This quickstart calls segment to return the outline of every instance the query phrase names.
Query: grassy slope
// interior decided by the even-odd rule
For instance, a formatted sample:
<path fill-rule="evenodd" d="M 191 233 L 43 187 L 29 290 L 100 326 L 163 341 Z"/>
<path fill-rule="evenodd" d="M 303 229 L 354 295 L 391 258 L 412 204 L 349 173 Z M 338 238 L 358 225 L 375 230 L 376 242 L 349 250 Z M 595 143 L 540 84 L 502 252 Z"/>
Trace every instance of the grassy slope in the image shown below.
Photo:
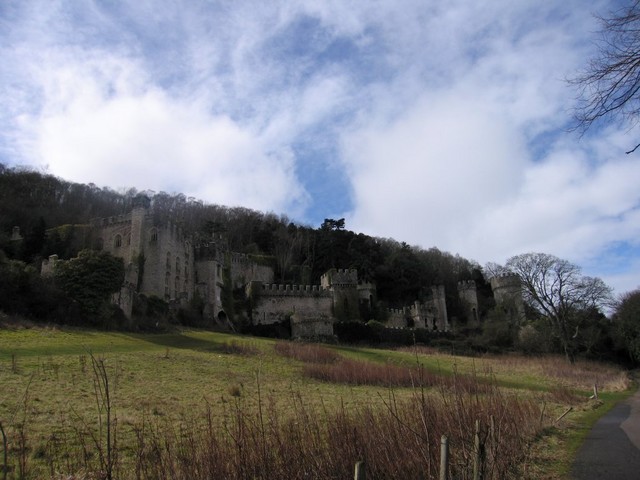
<path fill-rule="evenodd" d="M 0 398 L 0 421 L 7 425 L 25 422 L 36 451 L 45 447 L 50 436 L 60 424 L 76 419 L 90 424 L 95 421 L 96 411 L 93 378 L 89 353 L 106 358 L 120 425 L 134 424 L 144 415 L 166 419 L 180 419 L 180 413 L 198 411 L 208 404 L 221 416 L 227 415 L 235 400 L 255 404 L 259 393 L 285 405 L 293 395 L 302 395 L 307 402 L 327 407 L 341 402 L 347 404 L 381 402 L 389 396 L 388 389 L 325 384 L 300 376 L 301 363 L 274 354 L 273 340 L 242 337 L 205 331 L 186 331 L 179 333 L 147 335 L 88 331 L 84 330 L 32 328 L 15 330 L 0 330 L 0 384 L 4 393 Z M 565 407 L 566 402 L 543 396 L 545 392 L 564 387 L 583 398 L 587 397 L 595 380 L 603 387 L 603 405 L 593 410 L 593 404 L 577 403 L 574 412 L 559 423 L 571 430 L 551 428 L 545 442 L 556 445 L 564 453 L 558 461 L 544 456 L 544 448 L 540 449 L 536 475 L 546 478 L 558 478 L 567 471 L 572 455 L 593 422 L 623 396 L 624 380 L 610 369 L 584 365 L 576 379 L 557 359 L 535 363 L 503 357 L 476 359 L 413 351 L 392 351 L 364 348 L 334 347 L 341 355 L 362 360 L 413 365 L 420 363 L 424 368 L 445 374 L 474 372 L 491 377 L 511 391 L 540 396 L 540 401 L 549 402 L 546 414 L 555 419 Z M 256 355 L 227 354 L 224 345 L 236 341 L 259 351 Z M 400 390 L 396 395 L 409 394 Z"/>

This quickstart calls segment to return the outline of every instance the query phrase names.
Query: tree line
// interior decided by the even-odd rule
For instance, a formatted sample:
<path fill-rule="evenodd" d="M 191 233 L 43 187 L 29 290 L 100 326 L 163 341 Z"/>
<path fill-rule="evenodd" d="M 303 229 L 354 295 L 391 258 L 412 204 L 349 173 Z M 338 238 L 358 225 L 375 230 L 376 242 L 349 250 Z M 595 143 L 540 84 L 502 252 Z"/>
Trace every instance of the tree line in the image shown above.
<path fill-rule="evenodd" d="M 347 230 L 344 219 L 327 219 L 317 228 L 293 223 L 286 216 L 260 212 L 246 208 L 212 205 L 184 195 L 131 189 L 120 191 L 69 182 L 42 172 L 0 164 L 0 310 L 38 319 L 57 320 L 82 324 L 86 318 L 107 319 L 113 324 L 122 324 L 123 320 L 108 304 L 110 294 L 118 290 L 124 271 L 121 262 L 106 254 L 86 251 L 91 239 L 88 224 L 92 218 L 120 215 L 130 211 L 135 196 L 143 194 L 151 199 L 151 212 L 158 223 L 170 221 L 179 225 L 197 241 L 224 241 L 230 250 L 257 256 L 271 257 L 278 283 L 317 284 L 321 275 L 331 268 L 357 268 L 361 280 L 376 283 L 381 311 L 427 300 L 432 285 L 445 285 L 449 318 L 458 320 L 453 344 L 458 350 L 497 351 L 516 349 L 529 353 L 562 352 L 571 362 L 579 355 L 613 359 L 624 358 L 632 362 L 640 362 L 640 291 L 630 292 L 616 302 L 602 280 L 582 275 L 577 266 L 548 254 L 530 253 L 513 257 L 503 266 L 488 264 L 483 268 L 475 262 L 433 247 L 425 249 L 387 238 L 378 238 Z M 506 305 L 496 305 L 487 277 L 515 272 L 522 280 L 526 319 L 516 318 Z M 457 293 L 457 283 L 462 280 L 475 280 L 478 293 L 480 323 L 465 323 L 465 306 Z M 41 260 L 57 253 L 63 260 L 54 280 L 43 279 L 38 275 Z M 23 242 L 11 241 L 14 226 L 19 226 Z M 384 320 L 384 315 L 370 312 L 374 320 Z M 102 274 L 91 273 L 99 267 L 103 270 Z M 612 319 L 603 315 L 609 309 Z"/>
<path fill-rule="evenodd" d="M 456 285 L 459 280 L 475 279 L 482 283 L 481 268 L 477 263 L 435 248 L 424 249 L 391 239 L 373 237 L 347 230 L 344 219 L 326 219 L 318 228 L 294 223 L 287 216 L 261 212 L 241 207 L 229 207 L 211 204 L 180 194 L 137 190 L 133 188 L 121 191 L 70 182 L 42 172 L 0 164 L 0 247 L 7 257 L 37 266 L 42 259 L 54 253 L 67 260 L 88 246 L 88 234 L 82 228 L 94 218 L 120 215 L 130 211 L 135 196 L 143 194 L 151 199 L 151 211 L 158 224 L 171 221 L 193 236 L 196 242 L 223 239 L 230 251 L 274 258 L 276 282 L 304 284 L 319 283 L 320 276 L 331 268 L 356 268 L 362 280 L 377 283 L 379 296 L 391 307 L 399 307 L 416 300 L 425 300 L 432 285 L 444 284 L 451 295 L 452 309 L 456 310 Z M 24 239 L 19 246 L 10 240 L 13 226 L 18 226 Z"/>

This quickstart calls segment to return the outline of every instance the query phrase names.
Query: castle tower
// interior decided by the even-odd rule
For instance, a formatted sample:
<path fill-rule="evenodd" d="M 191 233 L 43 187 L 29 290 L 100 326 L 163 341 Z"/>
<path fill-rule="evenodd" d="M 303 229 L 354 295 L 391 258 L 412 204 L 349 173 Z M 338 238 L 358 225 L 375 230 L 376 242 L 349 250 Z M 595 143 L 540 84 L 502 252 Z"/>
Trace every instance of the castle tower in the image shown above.
<path fill-rule="evenodd" d="M 518 323 L 525 319 L 525 313 L 523 300 L 521 278 L 516 274 L 505 274 L 490 278 L 490 282 L 496 304 L 502 307 L 509 315 L 512 321 Z"/>
<path fill-rule="evenodd" d="M 479 323 L 478 308 L 478 301 L 476 285 L 472 279 L 458 282 L 457 286 L 459 299 L 461 300 L 465 308 L 465 314 L 467 322 L 477 324 Z"/>
<path fill-rule="evenodd" d="M 125 258 L 125 264 L 129 264 L 132 268 L 128 269 L 126 281 L 132 285 L 139 287 L 142 281 L 139 277 L 139 268 L 138 261 L 144 253 L 144 225 L 150 202 L 149 198 L 143 195 L 138 195 L 133 200 L 133 208 L 131 212 L 131 226 L 129 252 L 128 258 Z"/>
<path fill-rule="evenodd" d="M 359 301 L 359 313 L 360 319 L 367 321 L 370 319 L 374 318 L 377 304 L 377 292 L 376 285 L 368 282 L 363 282 L 358 284 L 357 288 Z"/>
<path fill-rule="evenodd" d="M 329 289 L 333 295 L 333 314 L 335 318 L 342 321 L 359 319 L 359 301 L 357 269 L 331 269 L 321 276 L 321 285 L 323 289 Z"/>
<path fill-rule="evenodd" d="M 431 286 L 432 300 L 432 305 L 435 317 L 434 321 L 438 331 L 446 332 L 450 330 L 447 311 L 446 302 L 445 289 L 444 285 Z"/>

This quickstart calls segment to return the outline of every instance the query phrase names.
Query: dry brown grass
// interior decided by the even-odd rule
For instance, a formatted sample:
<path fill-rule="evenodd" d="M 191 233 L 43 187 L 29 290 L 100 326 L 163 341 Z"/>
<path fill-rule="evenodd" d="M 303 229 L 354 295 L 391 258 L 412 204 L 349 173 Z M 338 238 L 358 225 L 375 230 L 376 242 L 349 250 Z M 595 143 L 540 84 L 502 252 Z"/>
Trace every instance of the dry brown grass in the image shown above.
<path fill-rule="evenodd" d="M 0 343 L 0 382 L 10 394 L 0 398 L 0 418 L 11 436 L 10 464 L 15 465 L 22 454 L 32 478 L 101 478 L 100 456 L 92 436 L 98 431 L 94 381 L 84 345 L 111 352 L 106 362 L 117 419 L 114 427 L 117 441 L 114 471 L 118 479 L 185 478 L 350 478 L 356 461 L 366 460 L 368 478 L 435 478 L 441 434 L 448 434 L 452 453 L 452 473 L 459 479 L 470 478 L 474 422 L 480 420 L 487 453 L 487 478 L 543 478 L 529 456 L 533 439 L 571 403 L 575 370 L 567 369 L 568 380 L 546 375 L 559 358 L 546 365 L 538 359 L 517 360 L 506 357 L 471 359 L 443 355 L 390 352 L 370 349 L 343 349 L 343 356 L 331 347 L 283 342 L 274 352 L 272 340 L 248 340 L 209 332 L 192 332 L 151 336 L 28 329 L 2 332 Z M 500 380 L 513 377 L 519 380 L 518 388 L 499 389 Z M 592 374 L 599 369 L 577 365 L 588 378 L 585 390 L 592 388 Z M 325 373 L 321 382 L 302 373 L 309 368 Z M 19 444 L 21 424 L 25 433 L 23 449 Z M 545 371 L 545 377 L 534 378 L 538 371 Z M 546 402 L 544 416 L 538 406 Z M 260 355 L 252 354 L 254 344 Z"/>
<path fill-rule="evenodd" d="M 338 353 L 326 347 L 316 344 L 299 343 L 284 341 L 279 341 L 275 343 L 274 348 L 279 355 L 306 363 L 329 364 L 338 361 L 341 357 Z"/>
<path fill-rule="evenodd" d="M 260 404 L 258 410 L 247 409 L 240 400 L 230 406 L 231 414 L 221 428 L 209 408 L 203 415 L 186 418 L 179 428 L 161 421 L 142 423 L 136 426 L 137 444 L 135 469 L 137 478 L 180 479 L 219 478 L 232 479 L 325 479 L 350 478 L 356 461 L 365 460 L 369 478 L 438 479 L 440 436 L 447 434 L 451 448 L 451 478 L 470 479 L 472 470 L 474 426 L 477 419 L 481 422 L 486 452 L 485 479 L 521 478 L 521 465 L 527 454 L 529 441 L 539 429 L 539 410 L 533 402 L 504 394 L 495 389 L 483 396 L 470 395 L 464 390 L 442 391 L 438 396 L 426 396 L 418 389 L 410 399 L 397 400 L 391 393 L 383 408 L 363 406 L 355 410 L 320 411 L 309 408 L 300 395 L 293 396 L 286 416 L 269 401 Z"/>
<path fill-rule="evenodd" d="M 536 383 L 541 387 L 548 387 L 552 388 L 563 387 L 587 391 L 592 389 L 595 383 L 599 389 L 607 391 L 624 391 L 630 386 L 631 382 L 628 372 L 615 365 L 581 359 L 572 364 L 561 355 L 550 355 L 538 357 L 515 354 L 491 355 L 470 358 L 455 357 L 438 351 L 430 347 L 418 346 L 399 349 L 425 358 L 443 362 L 452 361 L 463 371 L 473 370 L 488 374 L 494 375 L 500 380 L 517 379 L 518 382 L 529 383 Z"/>

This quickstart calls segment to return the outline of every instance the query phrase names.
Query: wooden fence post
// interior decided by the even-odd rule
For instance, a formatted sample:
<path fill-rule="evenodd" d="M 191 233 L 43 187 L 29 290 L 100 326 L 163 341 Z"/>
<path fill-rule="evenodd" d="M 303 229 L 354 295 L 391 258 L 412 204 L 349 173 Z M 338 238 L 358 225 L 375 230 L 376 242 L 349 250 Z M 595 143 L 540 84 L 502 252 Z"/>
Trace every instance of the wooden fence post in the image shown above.
<path fill-rule="evenodd" d="M 3 463 L 0 467 L 3 473 L 3 479 L 6 480 L 7 478 L 7 474 L 9 471 L 8 461 L 8 457 L 7 440 L 5 432 L 1 422 L 0 423 L 0 433 L 2 434 L 3 454 Z"/>
<path fill-rule="evenodd" d="M 354 480 L 365 480 L 366 478 L 365 463 L 364 461 L 358 461 L 355 466 L 355 469 Z"/>
<path fill-rule="evenodd" d="M 484 463 L 485 459 L 484 450 L 484 446 L 481 442 L 480 437 L 480 421 L 476 420 L 475 426 L 474 447 L 474 455 L 473 478 L 475 480 L 482 480 L 484 476 Z"/>
<path fill-rule="evenodd" d="M 448 439 L 446 435 L 441 436 L 441 445 L 440 468 L 440 475 L 439 480 L 448 480 L 448 462 L 449 450 Z"/>

